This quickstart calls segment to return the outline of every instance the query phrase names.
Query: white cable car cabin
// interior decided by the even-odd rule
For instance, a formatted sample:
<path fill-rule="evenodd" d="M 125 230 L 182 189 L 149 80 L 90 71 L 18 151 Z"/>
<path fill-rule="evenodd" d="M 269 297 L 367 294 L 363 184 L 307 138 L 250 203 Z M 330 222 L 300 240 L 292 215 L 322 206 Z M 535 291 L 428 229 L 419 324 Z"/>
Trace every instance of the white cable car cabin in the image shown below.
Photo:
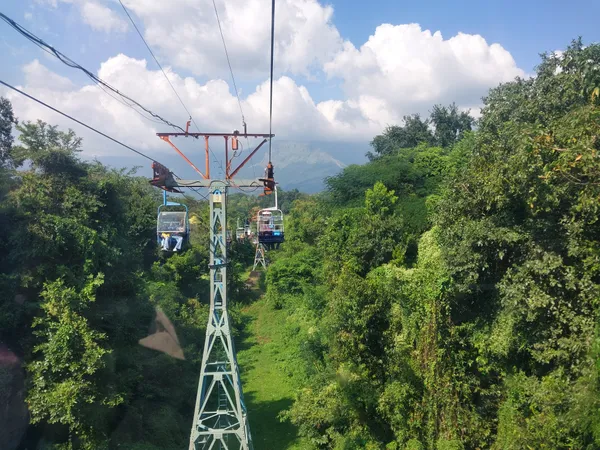
<path fill-rule="evenodd" d="M 245 235 L 244 231 L 245 231 L 243 227 L 240 227 L 236 228 L 236 240 L 238 241 L 242 241 L 245 239 Z"/>
<path fill-rule="evenodd" d="M 262 244 L 269 249 L 278 248 L 281 243 L 284 242 L 284 217 L 282 211 L 277 208 L 277 191 L 275 188 L 275 205 L 276 206 L 260 210 L 257 215 L 257 233 L 258 243 Z"/>
<path fill-rule="evenodd" d="M 240 222 L 238 218 L 237 222 L 236 233 L 236 239 L 241 242 L 250 236 L 249 223 L 247 219 L 244 222 L 244 226 L 240 226 Z"/>

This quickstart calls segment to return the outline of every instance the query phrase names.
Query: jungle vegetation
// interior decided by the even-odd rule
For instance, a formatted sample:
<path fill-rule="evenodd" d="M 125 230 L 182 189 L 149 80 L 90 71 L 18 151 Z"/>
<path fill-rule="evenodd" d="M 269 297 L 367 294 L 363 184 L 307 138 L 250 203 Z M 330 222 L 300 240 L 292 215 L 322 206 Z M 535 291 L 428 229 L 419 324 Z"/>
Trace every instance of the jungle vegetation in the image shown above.
<path fill-rule="evenodd" d="M 286 216 L 286 243 L 269 255 L 272 262 L 260 283 L 269 309 L 286 311 L 279 333 L 285 337 L 285 351 L 272 363 L 296 391 L 292 403 L 278 418 L 292 425 L 311 449 L 459 450 L 464 449 L 600 449 L 600 46 L 574 41 L 561 56 L 543 55 L 534 77 L 505 83 L 490 90 L 478 121 L 454 105 L 433 105 L 428 118 L 413 114 L 372 139 L 368 164 L 350 166 L 326 180 L 327 190 L 313 197 L 296 192 L 282 193 L 280 200 Z M 0 355 L 9 351 L 22 363 L 18 369 L 0 365 L 0 404 L 17 405 L 21 395 L 28 409 L 11 415 L 13 431 L 27 428 L 20 448 L 92 449 L 111 448 L 142 450 L 186 448 L 207 316 L 207 202 L 187 197 L 193 216 L 192 243 L 185 253 L 164 257 L 155 247 L 155 217 L 161 195 L 133 171 L 114 169 L 80 158 L 84 143 L 73 133 L 44 123 L 18 122 L 7 99 L 0 100 Z M 233 243 L 230 286 L 233 321 L 238 338 L 244 331 L 244 305 L 254 301 L 241 279 L 254 255 L 249 243 Z M 150 333 L 160 310 L 176 327 L 184 359 L 138 345 Z M 230 197 L 230 220 L 245 216 L 270 200 L 237 194 Z"/>

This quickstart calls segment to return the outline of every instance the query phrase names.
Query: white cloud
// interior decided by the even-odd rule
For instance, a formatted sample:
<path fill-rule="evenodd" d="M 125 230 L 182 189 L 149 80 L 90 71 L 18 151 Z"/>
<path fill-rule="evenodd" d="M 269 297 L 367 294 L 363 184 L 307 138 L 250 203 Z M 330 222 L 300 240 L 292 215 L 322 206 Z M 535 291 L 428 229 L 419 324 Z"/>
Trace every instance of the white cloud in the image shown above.
<path fill-rule="evenodd" d="M 144 119 L 130 108 L 108 95 L 95 85 L 77 87 L 67 79 L 52 72 L 36 60 L 23 67 L 25 76 L 23 88 L 26 92 L 130 145 L 153 154 L 170 151 L 169 147 L 155 136 L 156 132 L 173 130 L 166 125 L 153 123 Z M 148 70 L 145 60 L 137 60 L 121 54 L 102 63 L 98 75 L 102 79 L 165 118 L 183 127 L 187 118 L 183 109 L 160 71 Z M 274 118 L 273 129 L 279 139 L 313 139 L 320 138 L 345 124 L 331 121 L 321 110 L 320 106 L 314 102 L 306 88 L 298 85 L 290 77 L 281 77 L 274 82 Z M 225 81 L 217 79 L 200 84 L 192 78 L 183 78 L 167 69 L 169 79 L 185 102 L 201 130 L 211 132 L 218 131 L 229 132 L 236 128 L 241 129 L 241 120 L 237 100 Z M 16 93 L 5 90 L 0 93 L 9 97 L 20 120 L 42 120 L 66 128 L 71 127 L 84 137 L 91 154 L 100 155 L 120 153 L 124 150 L 53 112 Z M 242 102 L 249 132 L 268 132 L 268 105 L 269 85 L 267 80 Z"/>
<path fill-rule="evenodd" d="M 490 87 L 525 74 L 516 65 L 511 55 L 498 44 L 488 44 L 481 36 L 462 34 L 444 40 L 439 32 L 432 33 L 415 24 L 379 26 L 365 44 L 358 48 L 348 42 L 324 50 L 317 45 L 307 44 L 307 37 L 332 32 L 335 38 L 323 42 L 341 42 L 336 30 L 330 23 L 331 9 L 322 7 L 314 0 L 304 0 L 294 3 L 289 0 L 280 15 L 290 14 L 296 7 L 297 19 L 305 26 L 292 25 L 283 45 L 295 51 L 296 57 L 280 58 L 292 71 L 301 71 L 318 61 L 331 79 L 339 79 L 346 95 L 345 99 L 316 101 L 307 88 L 289 76 L 277 76 L 274 85 L 274 101 L 273 130 L 279 139 L 308 140 L 368 141 L 388 124 L 399 123 L 403 115 L 418 112 L 425 114 L 436 103 L 446 104 L 455 101 L 462 110 L 469 108 L 475 117 L 479 112 L 480 100 Z M 148 121 L 122 103 L 110 97 L 94 85 L 78 87 L 65 78 L 50 71 L 35 59 L 24 67 L 24 87 L 27 92 L 135 147 L 153 154 L 170 151 L 169 147 L 155 136 L 155 132 L 171 130 L 166 126 Z M 98 72 L 100 77 L 147 107 L 183 127 L 187 117 L 160 70 L 149 70 L 145 60 L 137 60 L 120 54 L 102 63 Z M 192 77 L 185 78 L 166 66 L 169 78 L 187 105 L 202 131 L 230 131 L 241 126 L 239 107 L 227 81 L 216 78 L 200 83 Z M 22 121 L 39 119 L 76 129 L 86 140 L 93 153 L 100 155 L 116 152 L 116 147 L 25 98 L 10 93 L 17 115 Z M 264 132 L 268 131 L 269 81 L 263 81 L 250 93 L 241 97 L 249 132 Z M 205 58 L 211 51 L 219 52 L 220 39 L 214 31 L 206 33 L 208 43 L 205 49 L 198 48 L 196 36 L 180 51 L 187 62 Z M 211 13 L 197 3 L 190 7 L 188 0 L 174 0 L 170 7 L 175 17 L 185 15 L 208 22 Z M 268 35 L 267 31 L 254 34 L 247 30 L 248 71 L 257 70 L 251 61 L 269 56 L 255 51 Z M 163 12 L 164 3 L 147 0 L 126 0 L 133 9 L 145 7 L 149 10 L 141 14 L 153 17 Z M 159 33 L 170 31 L 171 17 L 162 28 L 151 19 L 145 25 L 155 40 L 168 39 Z M 190 19 L 182 25 L 182 33 L 197 33 L 201 27 Z M 227 70 L 218 70 L 218 64 L 207 60 L 201 71 L 227 74 Z M 246 19 L 250 22 L 258 0 L 249 0 L 239 8 L 248 8 Z M 232 9 L 226 15 L 237 26 L 237 16 Z M 317 59 L 311 58 L 310 47 L 316 50 Z M 260 0 L 262 7 L 268 12 L 268 2 Z"/>
<path fill-rule="evenodd" d="M 479 104 L 477 105 L 467 106 L 463 106 L 459 107 L 459 111 L 463 112 L 467 112 L 470 116 L 476 119 L 477 119 L 481 118 L 482 114 L 481 112 L 483 104 Z"/>
<path fill-rule="evenodd" d="M 455 102 L 460 105 L 477 105 L 490 87 L 523 75 L 510 54 L 498 44 L 488 44 L 482 36 L 461 33 L 445 41 L 439 31 L 432 34 L 429 30 L 422 30 L 418 24 L 396 25 L 383 24 L 379 26 L 366 43 L 359 50 L 347 41 L 343 50 L 324 66 L 325 72 L 331 77 L 337 77 L 342 80 L 344 89 L 349 98 L 361 103 L 368 117 L 379 122 L 398 122 L 403 115 L 415 112 L 425 113 L 433 104 Z"/>
<path fill-rule="evenodd" d="M 497 43 L 488 44 L 482 36 L 460 33 L 446 40 L 440 33 L 422 29 L 418 24 L 380 25 L 366 43 L 358 48 L 348 41 L 344 42 L 332 21 L 333 7 L 323 5 L 317 0 L 281 0 L 277 2 L 275 57 L 276 73 L 305 76 L 313 82 L 319 81 L 313 76 L 323 70 L 329 78 L 340 82 L 347 97 L 345 101 L 324 101 L 317 105 L 307 106 L 304 99 L 311 96 L 297 87 L 298 107 L 312 108 L 314 116 L 334 127 L 336 132 L 348 131 L 354 135 L 375 132 L 387 124 L 399 122 L 404 115 L 416 112 L 426 114 L 433 104 L 455 102 L 461 107 L 472 106 L 475 111 L 490 87 L 525 74 L 516 64 L 509 52 Z M 208 78 L 227 77 L 229 72 L 211 1 L 183 0 L 160 1 L 152 0 L 123 0 L 127 8 L 135 14 L 148 42 L 160 55 L 161 61 Z M 254 81 L 264 80 L 268 74 L 270 35 L 270 0 L 216 0 L 233 70 L 238 77 Z M 59 0 L 80 5 L 82 14 L 99 6 L 98 0 Z M 249 102 L 257 96 L 255 92 L 246 98 Z M 110 17 L 116 13 L 107 9 Z"/>
<path fill-rule="evenodd" d="M 564 56 L 564 51 L 562 50 L 556 50 L 551 54 L 555 57 L 560 60 L 562 60 Z M 554 75 L 559 74 L 563 72 L 563 68 L 559 65 L 556 66 L 554 73 L 556 74 Z"/>
<path fill-rule="evenodd" d="M 56 8 L 59 2 L 76 5 L 85 23 L 89 25 L 94 30 L 108 33 L 113 32 L 124 32 L 128 30 L 129 26 L 128 22 L 114 11 L 103 4 L 107 0 L 102 0 L 98 1 L 94 0 L 35 0 L 41 3 L 45 3 L 52 7 Z"/>
<path fill-rule="evenodd" d="M 99 31 L 103 31 L 109 33 L 113 31 L 124 32 L 128 30 L 128 23 L 109 8 L 97 2 L 84 0 L 83 2 L 78 2 L 84 21 L 94 29 Z"/>
<path fill-rule="evenodd" d="M 52 86 L 52 89 L 59 92 L 71 90 L 76 86 L 67 78 L 59 75 L 49 70 L 39 62 L 40 61 L 36 59 L 24 66 L 23 70 L 25 77 L 25 82 L 28 87 L 33 88 L 43 88 L 47 86 Z"/>
<path fill-rule="evenodd" d="M 223 76 L 229 72 L 213 4 L 211 0 L 122 0 L 129 11 L 135 14 L 134 19 L 151 47 L 159 53 L 161 61 L 190 71 L 196 75 L 212 77 Z M 311 69 L 320 67 L 341 47 L 343 42 L 337 29 L 332 23 L 333 7 L 321 5 L 318 0 L 278 0 L 276 8 L 275 45 L 276 72 L 311 77 Z M 267 0 L 215 0 L 232 67 L 236 76 L 251 80 L 261 79 L 269 72 L 271 19 L 271 2 Z M 107 0 L 35 0 L 56 7 L 59 2 L 75 5 L 84 21 L 95 30 L 107 32 L 129 30 L 128 21 L 121 9 L 115 11 L 104 5 L 117 3 Z"/>
<path fill-rule="evenodd" d="M 150 45 L 161 53 L 161 58 L 169 63 L 188 70 L 195 74 L 213 77 L 228 74 L 227 64 L 213 6 L 212 1 L 182 0 L 163 1 L 149 0 L 127 0 L 123 3 L 143 21 L 145 37 Z M 311 67 L 321 67 L 342 44 L 342 40 L 338 31 L 332 23 L 333 7 L 323 6 L 316 0 L 280 0 L 276 7 L 275 50 L 276 72 L 309 75 Z M 271 2 L 267 0 L 216 0 L 222 27 L 234 72 L 237 76 L 254 79 L 263 77 L 268 73 L 270 53 L 270 22 Z"/>

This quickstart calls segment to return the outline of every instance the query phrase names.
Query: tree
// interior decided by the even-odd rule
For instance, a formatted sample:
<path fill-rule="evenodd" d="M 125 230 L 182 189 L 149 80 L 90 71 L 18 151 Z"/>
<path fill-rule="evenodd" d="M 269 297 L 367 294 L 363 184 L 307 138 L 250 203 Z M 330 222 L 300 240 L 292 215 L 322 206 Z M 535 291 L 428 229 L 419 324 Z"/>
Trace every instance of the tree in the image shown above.
<path fill-rule="evenodd" d="M 461 140 L 466 132 L 471 131 L 475 122 L 474 118 L 470 116 L 468 111 L 459 112 L 457 105 L 453 103 L 449 106 L 435 105 L 427 119 L 423 120 L 419 114 L 404 116 L 402 126 L 388 126 L 381 135 L 376 136 L 371 142 L 374 153 L 368 152 L 367 157 L 372 161 L 383 156 L 394 155 L 404 149 L 414 148 L 420 145 L 435 146 L 446 148 L 452 147 L 455 143 Z"/>
<path fill-rule="evenodd" d="M 419 114 L 414 114 L 403 117 L 403 126 L 388 126 L 382 135 L 376 136 L 371 143 L 374 153 L 368 152 L 367 157 L 372 160 L 382 156 L 395 154 L 401 149 L 412 148 L 422 143 L 433 144 L 434 138 L 430 129 L 428 120 L 423 120 Z"/>
<path fill-rule="evenodd" d="M 12 145 L 14 141 L 14 137 L 12 135 L 12 128 L 17 122 L 13 112 L 12 106 L 9 100 L 3 97 L 0 97 L 0 169 L 3 168 L 8 169 L 13 168 L 14 164 L 12 152 Z"/>
<path fill-rule="evenodd" d="M 472 116 L 470 116 L 468 111 L 459 112 L 456 104 L 453 103 L 447 107 L 436 104 L 430 114 L 430 122 L 434 128 L 433 140 L 437 146 L 444 147 L 450 147 L 463 138 L 466 131 L 471 131 L 475 120 Z"/>
<path fill-rule="evenodd" d="M 75 155 L 81 151 L 82 139 L 76 136 L 73 130 L 66 132 L 60 131 L 57 126 L 52 126 L 38 119 L 37 123 L 27 122 L 17 126 L 17 130 L 21 133 L 19 138 L 21 145 L 13 147 L 13 160 L 16 167 L 22 166 L 25 161 L 30 161 L 33 170 L 39 170 L 43 173 L 49 173 L 53 171 L 68 174 L 70 169 L 74 168 L 78 162 Z"/>
<path fill-rule="evenodd" d="M 33 322 L 36 336 L 43 341 L 33 349 L 38 358 L 28 365 L 32 383 L 27 399 L 34 424 L 46 419 L 47 423 L 67 425 L 69 432 L 67 449 L 72 449 L 74 444 L 79 448 L 91 450 L 106 447 L 106 437 L 99 433 L 95 423 L 103 406 L 115 406 L 123 400 L 97 378 L 97 372 L 105 366 L 105 358 L 109 351 L 100 344 L 107 336 L 92 329 L 83 314 L 90 304 L 95 301 L 95 292 L 102 282 L 104 276 L 100 275 L 95 278 L 90 278 L 81 291 L 66 286 L 61 279 L 47 284 L 41 294 L 44 300 L 41 305 L 44 314 Z"/>
<path fill-rule="evenodd" d="M 324 255 L 326 275 L 329 279 L 336 279 L 344 268 L 352 272 L 357 273 L 363 276 L 373 268 L 390 261 L 393 257 L 402 259 L 406 250 L 406 235 L 403 231 L 403 222 L 401 218 L 393 214 L 393 205 L 398 201 L 393 191 L 389 191 L 382 183 L 378 182 L 365 193 L 364 207 L 343 209 L 339 211 L 330 219 L 323 238 L 319 241 Z"/>
<path fill-rule="evenodd" d="M 314 327 L 324 333 L 323 366 L 296 401 L 289 414 L 302 433 L 326 448 L 365 447 L 372 441 L 381 448 L 456 449 L 478 448 L 507 449 L 533 448 L 586 449 L 600 447 L 600 311 L 597 304 L 600 297 L 600 138 L 600 44 L 585 46 L 578 39 L 561 55 L 543 55 L 535 78 L 505 83 L 489 91 L 477 131 L 469 131 L 474 121 L 455 107 L 434 107 L 430 121 L 437 148 L 424 144 L 408 149 L 395 146 L 391 137 L 396 130 L 402 141 L 404 129 L 388 130 L 373 140 L 381 154 L 363 167 L 355 166 L 328 180 L 329 204 L 333 211 L 324 237 L 316 243 L 322 252 L 327 292 L 322 320 Z M 393 229 L 387 221 L 397 219 L 409 196 L 425 194 L 430 208 L 429 231 L 421 229 L 416 264 L 396 257 L 406 236 L 406 225 Z M 358 203 L 361 189 L 366 192 L 363 206 Z M 374 181 L 374 188 L 365 188 L 366 180 Z"/>
<path fill-rule="evenodd" d="M 464 170 L 450 183 L 439 206 L 437 221 L 445 256 L 454 284 L 451 301 L 452 334 L 464 333 L 461 344 L 447 353 L 464 352 L 475 366 L 456 370 L 453 375 L 467 378 L 473 375 L 489 386 L 482 391 L 474 386 L 469 389 L 488 400 L 480 406 L 485 422 L 497 416 L 498 427 L 493 448 L 591 448 L 599 444 L 593 428 L 582 423 L 598 423 L 598 413 L 577 414 L 578 407 L 571 399 L 586 389 L 589 397 L 596 395 L 597 384 L 592 337 L 597 334 L 600 266 L 589 262 L 599 258 L 600 225 L 598 220 L 600 188 L 595 181 L 600 173 L 599 151 L 600 111 L 591 93 L 597 71 L 589 69 L 600 66 L 600 45 L 584 48 L 576 41 L 561 57 L 544 57 L 535 79 L 514 81 L 491 90 L 486 100 L 473 154 Z"/>
<path fill-rule="evenodd" d="M 367 214 L 372 215 L 378 215 L 382 217 L 388 217 L 392 215 L 394 210 L 393 208 L 398 198 L 394 194 L 393 190 L 389 191 L 383 183 L 377 182 L 372 189 L 367 190 L 365 197 L 365 205 Z"/>
<path fill-rule="evenodd" d="M 318 201 L 314 198 L 307 199 L 298 199 L 293 202 L 293 206 L 286 218 L 286 222 L 285 237 L 287 242 L 294 241 L 302 242 L 314 246 L 324 233 L 326 220 L 329 215 L 329 211 L 322 202 Z"/>
<path fill-rule="evenodd" d="M 186 380 L 184 384 L 192 386 L 198 378 L 194 362 L 175 364 L 161 353 L 142 348 L 137 342 L 148 335 L 148 325 L 153 323 L 155 305 L 166 306 L 183 342 L 189 335 L 193 354 L 200 356 L 206 312 L 193 296 L 202 294 L 203 280 L 198 277 L 198 264 L 206 265 L 205 252 L 187 254 L 171 265 L 172 271 L 162 282 L 150 283 L 151 273 L 144 275 L 156 258 L 155 237 L 157 194 L 144 178 L 134 177 L 134 171 L 110 169 L 97 162 L 82 162 L 77 155 L 81 142 L 75 135 L 41 123 L 29 123 L 22 127 L 20 155 L 32 165 L 18 172 L 9 195 L 1 200 L 0 283 L 3 294 L 0 298 L 0 339 L 26 359 L 28 392 L 32 417 L 41 424 L 42 438 L 57 448 L 103 448 L 113 427 L 128 411 L 124 430 L 112 442 L 121 443 L 139 441 L 139 426 L 152 429 L 147 438 L 162 448 L 183 445 L 189 435 L 184 419 L 174 420 L 194 408 L 190 393 L 166 382 L 169 377 Z M 143 424 L 139 421 L 145 408 L 159 410 L 161 421 Z M 165 432 L 158 432 L 175 420 L 176 424 Z M 125 408 L 114 408 L 121 400 Z"/>

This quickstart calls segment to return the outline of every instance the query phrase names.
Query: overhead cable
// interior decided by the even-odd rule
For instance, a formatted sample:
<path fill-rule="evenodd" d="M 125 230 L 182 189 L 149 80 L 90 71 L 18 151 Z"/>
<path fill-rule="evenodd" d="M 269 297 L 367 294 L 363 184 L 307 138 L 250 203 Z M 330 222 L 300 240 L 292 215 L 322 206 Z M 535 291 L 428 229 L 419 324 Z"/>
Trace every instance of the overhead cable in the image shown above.
<path fill-rule="evenodd" d="M 151 161 L 157 161 L 153 158 L 152 158 L 112 137 L 92 127 L 69 115 L 53 107 L 38 99 L 15 87 L 1 80 L 0 79 L 0 84 L 1 84 L 48 108 L 73 121 L 89 129 L 122 146 Z"/>
<path fill-rule="evenodd" d="M 201 193 L 198 189 L 194 188 L 189 188 L 192 190 L 201 197 L 208 201 L 209 200 L 208 196 L 205 195 Z"/>
<path fill-rule="evenodd" d="M 209 200 L 207 196 L 204 195 L 199 191 L 195 188 L 193 187 L 187 187 L 192 190 L 197 194 L 202 197 L 206 200 Z M 181 180 L 181 177 L 180 177 L 176 174 L 172 172 L 171 172 L 175 178 Z"/>
<path fill-rule="evenodd" d="M 173 85 L 164 70 L 162 66 L 158 60 L 150 47 L 144 38 L 142 34 L 129 13 L 127 9 L 121 0 L 119 2 L 140 37 L 144 43 L 146 47 L 163 74 L 179 101 L 190 118 L 193 120 L 190 112 L 186 106 Z"/>
<path fill-rule="evenodd" d="M 275 0 L 272 0 L 272 10 L 271 33 L 271 47 L 270 70 L 270 95 L 269 118 L 269 152 L 269 163 L 271 163 L 272 147 L 272 130 L 273 90 L 273 79 L 274 57 L 274 38 L 275 16 Z"/>
<path fill-rule="evenodd" d="M 244 128 L 246 128 L 246 124 L 241 102 L 233 71 L 231 65 L 226 43 L 222 29 L 218 12 L 215 0 L 212 0 L 217 21 L 224 48 L 225 53 L 231 76 L 233 85 L 238 102 Z"/>
<path fill-rule="evenodd" d="M 194 125 L 198 132 L 201 131 L 192 115 L 168 77 L 162 66 L 155 55 L 151 48 L 143 36 L 143 35 L 135 23 L 129 12 L 121 0 L 118 0 L 129 19 L 135 29 L 145 45 L 151 55 L 163 74 L 177 98 L 186 112 L 189 118 Z M 217 160 L 217 158 L 213 151 L 209 147 L 209 149 L 212 154 L 214 159 Z M 222 164 L 221 167 L 222 170 Z"/>
<path fill-rule="evenodd" d="M 2 19 L 17 31 L 39 47 L 57 58 L 66 65 L 73 68 L 78 69 L 85 73 L 93 82 L 108 89 L 119 96 L 135 105 L 151 116 L 159 120 L 165 124 L 181 131 L 186 132 L 181 127 L 176 125 L 145 107 L 120 91 L 68 57 L 58 50 L 30 32 L 4 14 L 0 12 L 0 18 Z M 128 105 L 131 107 L 135 110 L 132 105 Z"/>
<path fill-rule="evenodd" d="M 42 101 L 7 83 L 1 80 L 0 79 L 0 84 L 1 84 L 15 91 L 40 104 L 52 110 L 89 129 L 130 150 L 143 157 L 149 160 L 155 162 L 159 162 L 154 159 L 110 136 L 98 130 L 51 106 Z M 195 188 L 190 188 L 203 198 L 207 199 L 207 197 L 202 194 Z M 179 178 L 176 174 L 173 173 L 174 177 Z"/>

